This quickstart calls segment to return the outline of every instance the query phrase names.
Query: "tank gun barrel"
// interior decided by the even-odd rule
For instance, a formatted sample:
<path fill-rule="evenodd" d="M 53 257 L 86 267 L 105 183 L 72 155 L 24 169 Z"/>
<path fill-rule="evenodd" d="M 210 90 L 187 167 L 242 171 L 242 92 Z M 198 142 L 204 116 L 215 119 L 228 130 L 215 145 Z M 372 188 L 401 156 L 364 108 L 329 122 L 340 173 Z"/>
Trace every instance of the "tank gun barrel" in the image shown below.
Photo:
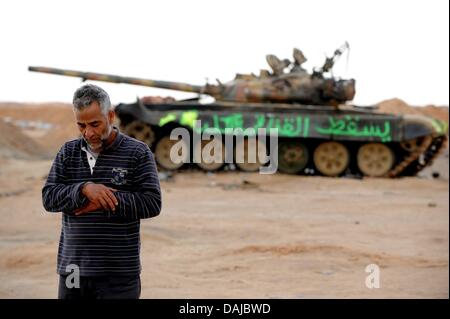
<path fill-rule="evenodd" d="M 217 86 L 208 85 L 204 86 L 194 85 L 178 82 L 173 82 L 156 80 L 144 79 L 145 78 L 127 77 L 108 74 L 89 72 L 85 72 L 70 70 L 46 67 L 30 66 L 28 69 L 29 71 L 54 74 L 66 76 L 79 77 L 84 81 L 89 80 L 117 83 L 123 83 L 151 87 L 174 90 L 204 94 L 216 95 L 218 90 Z"/>

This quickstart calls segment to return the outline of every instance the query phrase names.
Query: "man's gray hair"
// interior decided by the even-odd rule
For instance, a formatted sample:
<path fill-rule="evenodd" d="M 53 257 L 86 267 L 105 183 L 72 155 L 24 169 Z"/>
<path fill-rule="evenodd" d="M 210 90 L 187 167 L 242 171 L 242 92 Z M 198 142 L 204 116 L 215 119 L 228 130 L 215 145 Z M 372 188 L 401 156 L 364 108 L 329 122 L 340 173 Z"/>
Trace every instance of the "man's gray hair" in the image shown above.
<path fill-rule="evenodd" d="M 86 84 L 77 89 L 73 97 L 73 105 L 76 110 L 82 110 L 87 107 L 93 102 L 97 102 L 99 105 L 103 114 L 107 115 L 111 108 L 111 104 L 109 96 L 106 91 L 98 86 L 91 84 Z"/>

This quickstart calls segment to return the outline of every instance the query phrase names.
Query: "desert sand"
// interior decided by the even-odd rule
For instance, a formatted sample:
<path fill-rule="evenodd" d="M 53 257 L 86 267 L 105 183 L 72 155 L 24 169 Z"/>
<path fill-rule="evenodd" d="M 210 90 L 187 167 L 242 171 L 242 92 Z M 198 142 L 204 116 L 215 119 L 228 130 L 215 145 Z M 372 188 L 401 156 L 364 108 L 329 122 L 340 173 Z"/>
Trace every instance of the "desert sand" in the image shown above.
<path fill-rule="evenodd" d="M 418 176 L 398 179 L 360 179 L 251 174 L 235 172 L 207 174 L 196 171 L 181 172 L 161 181 L 163 196 L 163 209 L 159 217 L 141 221 L 142 255 L 142 298 L 449 298 L 449 212 L 448 148 L 432 166 Z M 55 153 L 63 141 L 76 134 L 70 109 L 60 105 L 43 105 L 24 106 L 18 111 L 18 105 L 0 105 L 0 118 L 8 118 L 8 124 L 0 120 L 0 261 L 0 298 L 57 298 L 56 256 L 61 224 L 61 214 L 44 212 L 41 202 L 41 190 Z M 366 276 L 365 267 L 376 263 L 380 268 L 380 288 L 368 289 L 365 284 Z M 33 124 L 18 129 L 17 119 L 38 121 L 54 124 L 52 129 Z M 439 178 L 430 178 L 432 172 L 439 172 Z"/>

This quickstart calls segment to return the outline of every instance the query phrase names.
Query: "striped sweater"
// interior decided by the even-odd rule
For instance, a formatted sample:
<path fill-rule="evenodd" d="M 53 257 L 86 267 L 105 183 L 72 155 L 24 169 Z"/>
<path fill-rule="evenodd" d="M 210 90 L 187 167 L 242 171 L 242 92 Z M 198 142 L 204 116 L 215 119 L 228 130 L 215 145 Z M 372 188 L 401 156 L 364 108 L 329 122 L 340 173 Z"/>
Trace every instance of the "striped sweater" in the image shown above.
<path fill-rule="evenodd" d="M 58 254 L 57 272 L 64 275 L 73 272 L 71 264 L 78 265 L 81 276 L 122 275 L 138 274 L 141 270 L 140 255 L 140 219 L 149 218 L 159 215 L 161 208 L 161 191 L 153 154 L 147 145 L 118 132 L 115 140 L 99 154 L 92 175 L 85 152 L 81 148 L 86 145 L 82 138 L 65 143 L 56 156 L 42 192 L 43 207 L 50 212 L 62 212 L 62 224 Z M 74 211 L 86 204 L 88 200 L 81 192 L 82 185 L 89 181 L 103 184 L 118 191 L 114 193 L 119 203 L 115 211 L 97 211 L 75 216 Z"/>

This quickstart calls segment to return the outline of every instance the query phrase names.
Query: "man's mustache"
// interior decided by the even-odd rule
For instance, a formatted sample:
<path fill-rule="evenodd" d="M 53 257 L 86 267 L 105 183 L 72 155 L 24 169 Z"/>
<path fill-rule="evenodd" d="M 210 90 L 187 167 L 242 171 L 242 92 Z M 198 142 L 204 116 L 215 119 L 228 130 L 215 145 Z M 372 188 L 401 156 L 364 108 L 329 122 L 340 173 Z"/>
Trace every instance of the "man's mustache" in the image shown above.
<path fill-rule="evenodd" d="M 108 130 L 108 132 L 104 134 L 103 135 L 100 139 L 100 147 L 103 148 L 107 143 L 107 141 L 109 137 L 112 132 L 113 128 L 111 126 Z M 83 135 L 83 138 L 86 143 L 91 146 L 92 145 Z"/>

